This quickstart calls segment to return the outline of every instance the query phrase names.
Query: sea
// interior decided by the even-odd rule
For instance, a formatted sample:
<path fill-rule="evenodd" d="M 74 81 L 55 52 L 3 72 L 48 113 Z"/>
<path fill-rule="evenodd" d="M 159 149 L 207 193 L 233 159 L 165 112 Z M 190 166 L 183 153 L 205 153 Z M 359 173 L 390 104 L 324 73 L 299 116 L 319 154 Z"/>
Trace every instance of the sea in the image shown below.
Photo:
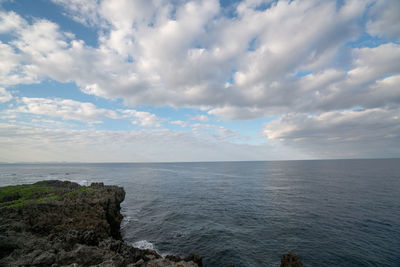
<path fill-rule="evenodd" d="M 122 205 L 122 231 L 124 240 L 137 247 L 154 249 L 163 256 L 171 254 L 184 256 L 194 252 L 202 256 L 204 266 L 225 266 L 232 263 L 236 266 L 279 266 L 282 254 L 290 251 L 299 255 L 305 266 L 400 266 L 400 159 L 369 159 L 365 160 L 329 160 L 250 162 L 159 163 L 104 163 L 0 164 L 0 186 L 30 183 L 42 180 L 54 179 L 75 181 L 85 186 L 95 181 L 124 187 L 127 195 Z"/>

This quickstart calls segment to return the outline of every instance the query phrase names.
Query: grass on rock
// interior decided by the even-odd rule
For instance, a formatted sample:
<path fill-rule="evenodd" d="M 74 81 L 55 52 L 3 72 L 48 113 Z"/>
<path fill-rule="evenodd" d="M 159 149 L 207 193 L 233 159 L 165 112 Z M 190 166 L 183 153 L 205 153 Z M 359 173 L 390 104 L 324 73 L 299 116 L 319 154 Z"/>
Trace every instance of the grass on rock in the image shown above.
<path fill-rule="evenodd" d="M 23 206 L 31 202 L 35 202 L 39 203 L 49 201 L 60 200 L 65 197 L 74 196 L 78 194 L 83 193 L 94 191 L 96 189 L 86 186 L 82 186 L 74 190 L 67 192 L 59 190 L 59 188 L 47 186 L 40 183 L 35 183 L 37 184 L 25 185 L 8 186 L 0 188 L 0 209 L 6 208 L 17 207 Z"/>

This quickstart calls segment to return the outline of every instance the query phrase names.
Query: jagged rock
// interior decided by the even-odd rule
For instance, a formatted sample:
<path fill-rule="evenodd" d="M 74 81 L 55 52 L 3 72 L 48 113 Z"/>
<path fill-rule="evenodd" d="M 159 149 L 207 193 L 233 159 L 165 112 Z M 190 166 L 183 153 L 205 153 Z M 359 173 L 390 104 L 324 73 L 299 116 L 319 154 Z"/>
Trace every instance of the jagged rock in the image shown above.
<path fill-rule="evenodd" d="M 56 257 L 54 253 L 51 253 L 47 251 L 45 251 L 43 252 L 33 259 L 32 263 L 33 265 L 42 266 L 48 266 L 52 265 L 55 261 Z"/>
<path fill-rule="evenodd" d="M 167 255 L 165 258 L 169 260 L 174 262 L 178 262 L 182 260 L 181 257 L 174 255 Z"/>
<path fill-rule="evenodd" d="M 201 266 L 201 257 L 193 254 L 186 258 L 177 262 L 162 258 L 158 253 L 152 250 L 142 250 L 126 244 L 121 238 L 120 227 L 122 216 L 120 212 L 120 203 L 124 200 L 125 192 L 122 188 L 115 186 L 106 186 L 102 183 L 95 183 L 87 187 L 72 182 L 52 181 L 43 181 L 34 184 L 0 188 L 0 266 L 90 266 L 109 267 L 132 266 L 182 266 L 186 267 Z"/>

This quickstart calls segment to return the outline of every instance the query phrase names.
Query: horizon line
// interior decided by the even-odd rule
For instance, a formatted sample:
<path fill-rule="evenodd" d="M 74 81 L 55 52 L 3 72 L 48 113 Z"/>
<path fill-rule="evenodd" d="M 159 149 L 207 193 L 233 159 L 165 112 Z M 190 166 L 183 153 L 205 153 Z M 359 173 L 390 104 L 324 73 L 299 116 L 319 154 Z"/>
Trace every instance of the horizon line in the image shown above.
<path fill-rule="evenodd" d="M 335 158 L 313 159 L 293 159 L 271 160 L 233 160 L 199 161 L 142 161 L 144 162 L 136 161 L 138 162 L 132 161 L 118 161 L 112 162 L 114 161 L 102 162 L 101 161 L 95 162 L 73 161 L 49 161 L 27 162 L 22 161 L 18 162 L 0 162 L 0 164 L 162 164 L 185 163 L 229 163 L 252 162 L 272 162 L 295 161 L 329 161 L 352 160 L 391 160 L 395 159 L 396 160 L 400 160 L 400 158 L 393 157 L 371 158 Z"/>

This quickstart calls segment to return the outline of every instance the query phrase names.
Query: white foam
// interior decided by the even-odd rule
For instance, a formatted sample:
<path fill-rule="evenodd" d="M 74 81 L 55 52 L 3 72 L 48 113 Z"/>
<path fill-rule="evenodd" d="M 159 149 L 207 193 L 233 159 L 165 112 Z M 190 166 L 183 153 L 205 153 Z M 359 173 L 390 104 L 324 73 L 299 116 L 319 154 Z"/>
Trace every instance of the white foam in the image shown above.
<path fill-rule="evenodd" d="M 146 240 L 142 240 L 135 242 L 131 245 L 134 247 L 141 249 L 148 249 L 155 250 L 154 245 L 148 241 Z"/>

